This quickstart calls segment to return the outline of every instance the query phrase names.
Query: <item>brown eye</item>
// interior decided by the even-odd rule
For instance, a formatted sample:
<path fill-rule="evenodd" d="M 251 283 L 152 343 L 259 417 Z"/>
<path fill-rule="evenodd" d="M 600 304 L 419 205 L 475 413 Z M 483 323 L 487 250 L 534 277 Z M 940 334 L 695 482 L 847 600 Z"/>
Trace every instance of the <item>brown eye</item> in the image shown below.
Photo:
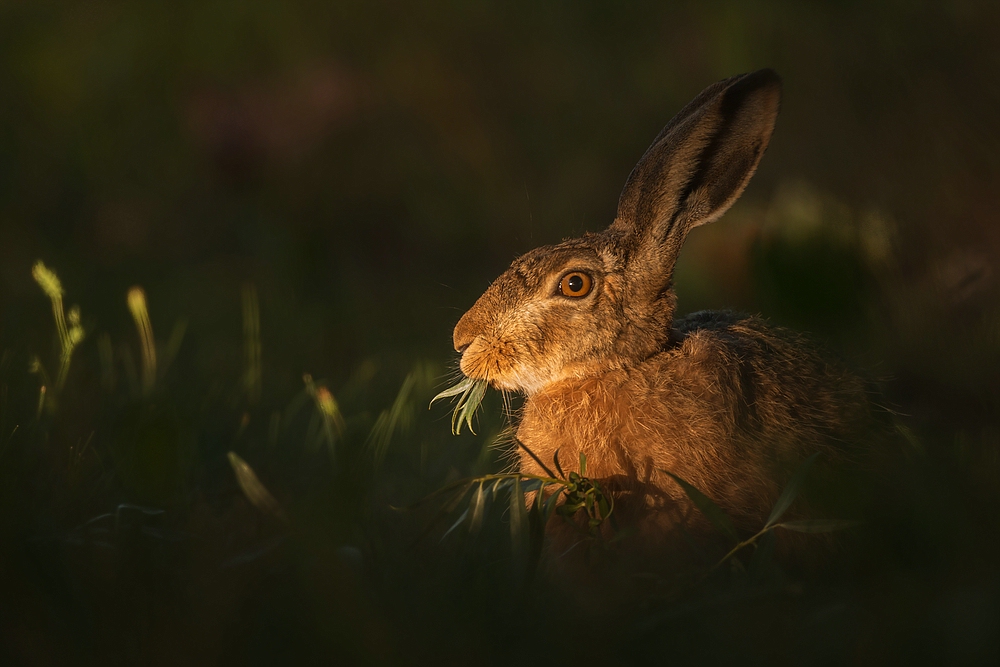
<path fill-rule="evenodd" d="M 564 275 L 559 284 L 559 290 L 562 295 L 569 297 L 579 298 L 585 296 L 591 291 L 593 283 L 592 279 L 588 274 L 578 271 L 574 271 Z"/>

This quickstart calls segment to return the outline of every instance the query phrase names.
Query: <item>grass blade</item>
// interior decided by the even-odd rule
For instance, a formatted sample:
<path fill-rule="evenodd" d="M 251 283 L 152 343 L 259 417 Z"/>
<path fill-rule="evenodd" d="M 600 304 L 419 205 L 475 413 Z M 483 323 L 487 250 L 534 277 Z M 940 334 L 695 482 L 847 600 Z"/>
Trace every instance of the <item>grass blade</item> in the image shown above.
<path fill-rule="evenodd" d="M 774 564 L 775 537 L 772 531 L 768 531 L 762 535 L 757 542 L 749 563 L 748 571 L 752 578 L 759 581 L 768 573 L 773 571 L 776 567 Z"/>
<path fill-rule="evenodd" d="M 482 523 L 485 507 L 486 495 L 483 488 L 483 483 L 480 483 L 473 497 L 471 507 L 472 513 L 472 517 L 470 521 L 470 533 L 474 534 L 478 531 Z"/>
<path fill-rule="evenodd" d="M 818 451 L 812 455 L 798 468 L 789 481 L 776 503 L 765 525 L 765 529 L 770 527 L 776 523 L 787 510 L 798 495 L 800 489 L 805 480 L 810 469 L 820 455 Z"/>
<path fill-rule="evenodd" d="M 442 543 L 447 537 L 450 534 L 464 522 L 468 515 L 470 511 L 468 507 L 458 518 L 446 532 L 442 535 L 441 539 Z"/>
<path fill-rule="evenodd" d="M 783 528 L 799 532 L 808 533 L 823 533 L 846 529 L 859 525 L 860 522 L 851 520 L 829 519 L 818 519 L 814 520 L 799 520 L 791 521 L 775 524 L 774 528 Z"/>
<path fill-rule="evenodd" d="M 134 286 L 127 292 L 127 305 L 132 315 L 139 335 L 142 352 L 142 383 L 144 395 L 148 396 L 152 391 L 155 384 L 157 375 L 156 370 L 157 365 L 156 344 L 149 314 L 144 290 L 140 287 Z"/>
<path fill-rule="evenodd" d="M 287 523 L 287 517 L 277 501 L 259 479 L 251 467 L 239 456 L 235 452 L 229 451 L 228 457 L 230 464 L 234 471 L 238 484 L 250 503 L 259 510 L 275 517 Z"/>
<path fill-rule="evenodd" d="M 455 396 L 466 393 L 472 386 L 475 382 L 475 380 L 466 377 L 456 384 L 439 393 L 431 399 L 429 407 L 431 407 L 439 400 Z"/>
<path fill-rule="evenodd" d="M 561 478 L 565 479 L 566 476 L 561 466 L 559 459 L 559 449 L 557 448 L 553 455 L 553 462 L 556 470 Z"/>
<path fill-rule="evenodd" d="M 399 511 L 413 511 L 431 501 L 457 489 L 461 489 L 461 491 L 456 497 L 460 498 L 466 494 L 473 484 L 474 480 L 469 478 L 466 478 L 456 481 L 436 490 L 407 506 L 402 507 L 390 505 L 390 508 Z M 457 506 L 457 502 L 452 501 L 448 503 L 452 510 Z"/>
<path fill-rule="evenodd" d="M 509 495 L 509 501 L 510 517 L 509 522 L 513 551 L 515 555 L 519 555 L 524 552 L 525 544 L 526 508 L 524 495 L 519 478 L 515 478 Z"/>
<path fill-rule="evenodd" d="M 376 421 L 370 433 L 365 446 L 372 449 L 376 468 L 380 467 L 386 456 L 393 435 L 397 432 L 403 432 L 411 427 L 413 416 L 412 404 L 410 397 L 416 385 L 417 375 L 412 371 L 405 378 L 391 407 L 382 411 Z"/>
<path fill-rule="evenodd" d="M 472 420 L 485 395 L 487 383 L 483 381 L 474 381 L 474 383 L 468 392 L 464 394 L 453 416 L 453 433 L 459 436 L 462 423 L 466 424 L 471 432 L 475 434 Z M 454 417 L 457 416 L 457 426 Z"/>
<path fill-rule="evenodd" d="M 668 475 L 678 483 L 688 497 L 713 525 L 717 529 L 735 542 L 740 543 L 740 538 L 730 519 L 718 505 L 695 487 L 675 474 L 664 470 L 663 472 Z"/>
<path fill-rule="evenodd" d="M 431 401 L 429 407 L 440 399 L 459 396 L 452 413 L 452 431 L 453 435 L 459 435 L 463 422 L 467 425 L 470 431 L 475 435 L 472 420 L 484 397 L 487 387 L 487 382 L 470 378 L 464 378 L 453 386 L 437 394 Z"/>
<path fill-rule="evenodd" d="M 559 499 L 562 494 L 562 487 L 560 487 L 546 498 L 543 506 L 542 507 L 542 517 L 546 522 L 554 511 Z M 539 491 L 539 498 L 544 490 L 544 489 Z"/>
<path fill-rule="evenodd" d="M 533 451 L 518 438 L 515 435 L 514 441 L 517 446 L 525 451 L 540 467 L 549 477 L 555 479 L 556 475 Z"/>

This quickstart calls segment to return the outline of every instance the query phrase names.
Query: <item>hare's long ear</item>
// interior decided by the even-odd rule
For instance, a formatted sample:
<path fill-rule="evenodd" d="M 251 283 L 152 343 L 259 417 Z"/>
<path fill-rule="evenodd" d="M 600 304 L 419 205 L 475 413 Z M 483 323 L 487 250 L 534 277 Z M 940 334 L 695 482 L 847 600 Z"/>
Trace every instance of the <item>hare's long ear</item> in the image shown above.
<path fill-rule="evenodd" d="M 675 261 L 688 231 L 696 226 L 716 220 L 730 207 L 742 192 L 753 174 L 769 142 L 778 111 L 781 88 L 780 78 L 772 69 L 736 76 L 709 86 L 674 117 L 660 133 L 630 174 L 620 199 L 616 218 L 608 231 L 620 239 L 627 250 L 629 272 L 641 271 L 648 288 L 655 294 L 669 286 Z"/>

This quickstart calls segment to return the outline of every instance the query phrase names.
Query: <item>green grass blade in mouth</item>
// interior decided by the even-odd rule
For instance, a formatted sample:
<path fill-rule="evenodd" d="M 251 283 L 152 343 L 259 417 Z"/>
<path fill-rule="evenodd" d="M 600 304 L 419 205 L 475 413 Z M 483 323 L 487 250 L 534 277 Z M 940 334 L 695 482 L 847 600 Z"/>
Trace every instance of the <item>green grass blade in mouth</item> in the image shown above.
<path fill-rule="evenodd" d="M 444 390 L 431 399 L 430 406 L 432 406 L 438 400 L 452 397 L 461 394 L 467 393 L 468 391 L 476 381 L 472 378 L 464 377 L 454 385 Z"/>
<path fill-rule="evenodd" d="M 440 399 L 449 398 L 459 396 L 452 414 L 452 433 L 458 435 L 464 422 L 470 430 L 474 435 L 473 418 L 485 395 L 487 384 L 486 380 L 479 380 L 471 378 L 463 378 L 461 381 L 439 393 L 430 402 L 431 406 Z"/>

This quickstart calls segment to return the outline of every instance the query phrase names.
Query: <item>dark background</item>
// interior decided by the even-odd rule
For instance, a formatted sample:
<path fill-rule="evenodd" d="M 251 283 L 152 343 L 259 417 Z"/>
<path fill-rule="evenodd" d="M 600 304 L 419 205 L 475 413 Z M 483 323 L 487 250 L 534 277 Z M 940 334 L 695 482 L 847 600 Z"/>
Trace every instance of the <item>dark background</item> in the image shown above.
<path fill-rule="evenodd" d="M 153 664 L 334 660 L 395 664 L 432 656 L 443 662 L 503 660 L 517 652 L 559 662 L 599 619 L 514 593 L 497 563 L 508 557 L 502 511 L 487 515 L 485 533 L 408 548 L 430 516 L 392 512 L 452 478 L 502 469 L 503 454 L 488 447 L 502 426 L 496 399 L 487 400 L 477 435 L 450 436 L 446 408 L 423 409 L 452 368 L 451 327 L 517 253 L 609 224 L 628 171 L 670 116 L 711 81 L 770 65 L 785 79 L 782 109 L 770 148 L 743 198 L 719 222 L 693 232 L 676 272 L 680 309 L 735 307 L 805 331 L 880 384 L 911 437 L 925 475 L 918 521 L 927 531 L 879 581 L 804 600 L 771 591 L 762 606 L 729 600 L 702 611 L 641 614 L 623 624 L 666 632 L 678 656 L 764 655 L 766 660 L 875 662 L 887 656 L 973 664 L 998 659 L 1000 617 L 996 511 L 1000 497 L 1000 225 L 1000 12 L 992 2 L 285 2 L 134 2 L 0 3 L 0 467 L 3 471 L 0 640 L 14 660 L 31 665 L 106 660 Z M 55 406 L 36 410 L 41 379 L 27 371 L 35 354 L 52 375 L 59 361 L 50 305 L 30 273 L 39 258 L 60 275 L 69 305 L 79 304 L 86 333 Z M 125 379 L 139 346 L 124 295 L 134 284 L 145 288 L 155 335 L 163 349 L 178 322 L 185 328 L 174 363 L 161 371 L 154 394 L 139 396 Z M 294 517 L 291 529 L 270 520 L 244 500 L 225 460 L 230 449 L 243 456 Z M 335 456 L 321 449 L 302 374 L 319 379 L 337 399 L 347 422 Z M 245 391 L 242 293 L 250 285 L 260 298 L 263 391 Z M 615 626 L 599 644 L 609 660 L 634 654 L 630 632 Z M 398 405 L 387 450 L 368 434 L 393 401 Z M 781 650 L 746 626 L 750 619 L 801 641 Z M 101 365 L 99 342 L 106 335 L 114 351 L 111 377 Z"/>

